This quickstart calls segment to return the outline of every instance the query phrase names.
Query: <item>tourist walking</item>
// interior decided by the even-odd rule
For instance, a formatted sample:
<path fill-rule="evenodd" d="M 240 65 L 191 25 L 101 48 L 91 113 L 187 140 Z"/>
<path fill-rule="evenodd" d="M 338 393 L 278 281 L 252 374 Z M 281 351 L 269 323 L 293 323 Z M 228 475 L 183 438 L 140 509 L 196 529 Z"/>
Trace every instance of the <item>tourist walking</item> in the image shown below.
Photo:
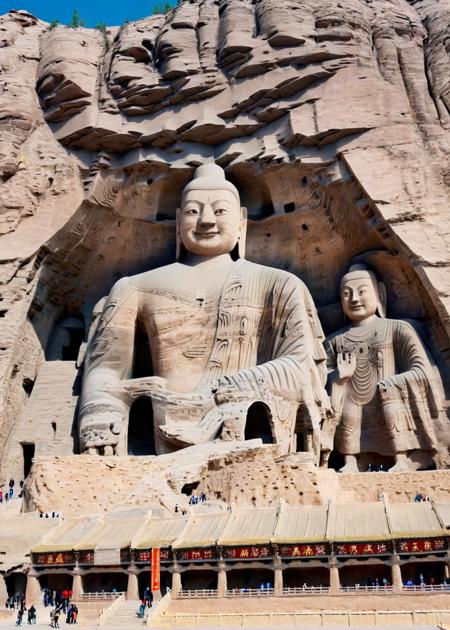
<path fill-rule="evenodd" d="M 22 625 L 22 621 L 25 609 L 25 608 L 20 607 L 17 613 L 17 617 L 16 624 L 17 626 L 21 626 Z"/>
<path fill-rule="evenodd" d="M 28 611 L 28 624 L 36 624 L 36 609 L 34 605 L 31 605 Z"/>

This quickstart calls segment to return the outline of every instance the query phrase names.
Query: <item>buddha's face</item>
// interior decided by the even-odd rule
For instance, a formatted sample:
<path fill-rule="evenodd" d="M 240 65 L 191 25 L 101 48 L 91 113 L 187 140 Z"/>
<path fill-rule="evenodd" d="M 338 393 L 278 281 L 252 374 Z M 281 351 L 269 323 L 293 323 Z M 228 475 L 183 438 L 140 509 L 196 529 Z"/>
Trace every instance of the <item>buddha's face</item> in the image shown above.
<path fill-rule="evenodd" d="M 343 278 L 341 285 L 341 299 L 343 311 L 348 318 L 353 321 L 360 321 L 376 314 L 379 301 L 378 291 L 375 280 L 367 273 L 351 273 Z"/>
<path fill-rule="evenodd" d="M 187 251 L 200 256 L 215 256 L 231 252 L 237 243 L 241 219 L 240 206 L 234 194 L 226 190 L 191 190 L 184 195 L 182 201 L 179 220 L 179 231 L 182 242 Z"/>

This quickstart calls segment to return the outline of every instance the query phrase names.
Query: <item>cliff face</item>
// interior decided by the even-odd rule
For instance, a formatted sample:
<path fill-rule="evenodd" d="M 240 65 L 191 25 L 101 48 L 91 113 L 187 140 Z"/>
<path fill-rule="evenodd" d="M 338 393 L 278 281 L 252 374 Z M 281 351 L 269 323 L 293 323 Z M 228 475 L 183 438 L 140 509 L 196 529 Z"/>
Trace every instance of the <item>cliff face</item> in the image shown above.
<path fill-rule="evenodd" d="M 27 401 L 43 360 L 64 359 L 62 349 L 73 345 L 74 319 L 87 331 L 93 306 L 118 277 L 173 260 L 174 214 L 182 187 L 198 163 L 213 157 L 238 187 L 250 216 L 247 251 L 250 259 L 290 270 L 301 277 L 311 290 L 327 333 L 341 325 L 337 282 L 351 260 L 362 259 L 370 263 L 387 285 L 390 316 L 420 320 L 430 349 L 449 389 L 450 328 L 449 223 L 450 86 L 447 30 L 450 8 L 436 0 L 200 0 L 184 2 L 166 16 L 153 16 L 103 34 L 93 29 L 52 28 L 25 12 L 16 10 L 0 17 L 0 432 L 0 452 L 4 473 L 21 476 L 20 442 L 35 442 L 32 417 L 27 417 Z M 69 334 L 58 356 L 58 339 Z M 49 441 L 55 430 L 48 419 Z"/>

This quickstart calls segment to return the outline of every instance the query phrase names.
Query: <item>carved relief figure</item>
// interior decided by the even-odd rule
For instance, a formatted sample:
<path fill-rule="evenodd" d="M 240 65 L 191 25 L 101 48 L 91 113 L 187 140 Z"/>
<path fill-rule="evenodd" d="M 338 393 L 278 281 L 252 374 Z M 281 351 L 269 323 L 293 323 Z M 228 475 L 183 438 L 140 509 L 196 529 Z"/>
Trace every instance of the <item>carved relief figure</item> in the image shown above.
<path fill-rule="evenodd" d="M 412 469 L 411 452 L 417 450 L 428 451 L 430 462 L 437 449 L 434 425 L 442 408 L 441 388 L 422 342 L 411 324 L 404 321 L 387 319 L 384 315 L 385 294 L 384 285 L 363 265 L 354 265 L 341 280 L 341 302 L 344 313 L 351 323 L 327 339 L 328 364 L 330 369 L 329 380 L 332 404 L 338 420 L 334 446 L 339 453 L 345 456 L 345 464 L 340 472 L 354 472 L 358 470 L 358 456 L 364 453 L 373 453 L 396 458 L 391 471 Z"/>
<path fill-rule="evenodd" d="M 273 441 L 280 444 L 284 453 L 295 448 L 295 427 L 301 417 L 311 450 L 318 461 L 320 422 L 330 406 L 325 389 L 326 363 L 322 331 L 311 296 L 302 282 L 290 273 L 248 262 L 244 257 L 246 222 L 245 210 L 241 208 L 238 191 L 225 177 L 223 170 L 214 164 L 206 164 L 198 168 L 193 179 L 184 189 L 177 217 L 177 263 L 119 280 L 111 291 L 86 354 L 80 417 L 80 442 L 83 453 L 126 454 L 128 410 L 133 400 L 144 395 L 152 400 L 156 453 L 166 453 L 192 444 L 210 441 L 218 437 L 227 440 L 245 440 L 247 419 L 251 405 L 259 402 L 266 410 Z M 133 369 L 137 329 L 142 331 L 150 350 L 148 377 L 134 378 Z"/>

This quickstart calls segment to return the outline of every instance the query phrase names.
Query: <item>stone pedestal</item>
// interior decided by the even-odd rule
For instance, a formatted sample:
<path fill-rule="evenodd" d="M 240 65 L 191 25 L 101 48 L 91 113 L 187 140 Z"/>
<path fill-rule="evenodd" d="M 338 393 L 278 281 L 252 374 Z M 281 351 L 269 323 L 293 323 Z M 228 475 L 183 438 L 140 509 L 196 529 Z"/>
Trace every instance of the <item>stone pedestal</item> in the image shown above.
<path fill-rule="evenodd" d="M 218 597 L 224 597 L 227 589 L 227 575 L 225 570 L 225 566 L 223 562 L 219 562 L 219 567 L 217 583 Z"/>
<path fill-rule="evenodd" d="M 38 573 L 34 570 L 30 570 L 27 576 L 27 580 L 25 596 L 26 603 L 28 608 L 32 604 L 41 604 L 41 588 L 38 577 Z"/>
<path fill-rule="evenodd" d="M 178 596 L 178 595 L 182 588 L 181 577 L 179 570 L 174 570 L 172 574 L 172 594 L 174 597 Z"/>
<path fill-rule="evenodd" d="M 330 590 L 330 594 L 340 594 L 340 581 L 339 570 L 337 562 L 333 557 L 329 564 L 329 572 Z"/>
<path fill-rule="evenodd" d="M 274 596 L 281 596 L 283 589 L 283 578 L 282 567 L 281 562 L 279 558 L 275 558 L 273 565 L 274 575 Z"/>
<path fill-rule="evenodd" d="M 72 599 L 75 601 L 79 601 L 84 591 L 83 586 L 83 581 L 82 576 L 78 570 L 75 570 L 73 574 L 72 591 Z"/>
<path fill-rule="evenodd" d="M 127 571 L 128 576 L 127 589 L 127 600 L 138 600 L 140 599 L 139 595 L 139 591 L 138 576 L 135 568 L 129 568 Z"/>
<path fill-rule="evenodd" d="M 396 593 L 401 593 L 403 585 L 402 580 L 401 570 L 400 563 L 400 559 L 398 555 L 393 555 L 391 562 L 391 571 L 393 591 Z"/>

